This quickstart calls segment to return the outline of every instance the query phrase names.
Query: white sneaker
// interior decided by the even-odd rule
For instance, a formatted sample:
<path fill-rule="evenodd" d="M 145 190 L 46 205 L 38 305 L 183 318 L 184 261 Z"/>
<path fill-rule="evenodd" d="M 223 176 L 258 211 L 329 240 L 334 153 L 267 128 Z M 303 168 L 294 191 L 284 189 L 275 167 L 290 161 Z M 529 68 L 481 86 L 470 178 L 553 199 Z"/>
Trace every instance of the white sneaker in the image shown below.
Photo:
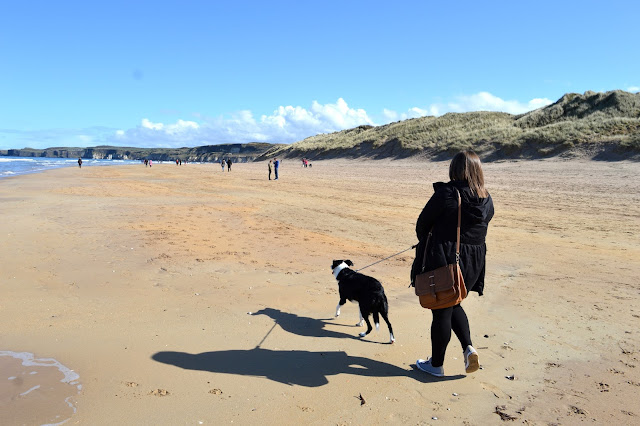
<path fill-rule="evenodd" d="M 464 350 L 465 369 L 466 373 L 471 373 L 477 371 L 479 368 L 479 359 L 477 351 L 470 345 Z"/>
<path fill-rule="evenodd" d="M 438 367 L 434 367 L 431 363 L 431 358 L 425 361 L 419 358 L 416 362 L 416 367 L 422 371 L 437 377 L 444 377 L 444 370 L 443 366 Z"/>

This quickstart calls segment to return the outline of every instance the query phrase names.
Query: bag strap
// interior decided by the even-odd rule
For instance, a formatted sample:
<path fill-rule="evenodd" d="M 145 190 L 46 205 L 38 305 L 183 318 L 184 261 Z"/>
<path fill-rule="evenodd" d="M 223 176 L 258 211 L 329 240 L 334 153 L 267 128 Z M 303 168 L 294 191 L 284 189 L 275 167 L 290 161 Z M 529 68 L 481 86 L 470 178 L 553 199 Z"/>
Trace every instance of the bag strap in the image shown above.
<path fill-rule="evenodd" d="M 458 201 L 458 215 L 457 220 L 456 243 L 456 264 L 459 265 L 460 249 L 460 244 L 461 222 L 461 196 L 459 191 L 457 188 L 453 188 L 456 190 Z M 427 255 L 427 250 L 429 241 L 432 235 L 433 227 L 432 227 L 428 235 L 424 250 L 423 262 L 421 271 L 424 272 L 426 267 Z"/>
<path fill-rule="evenodd" d="M 456 264 L 459 264 L 460 252 L 460 245 L 461 223 L 461 196 L 459 190 L 455 187 L 458 198 L 458 208 L 457 229 L 456 250 Z"/>

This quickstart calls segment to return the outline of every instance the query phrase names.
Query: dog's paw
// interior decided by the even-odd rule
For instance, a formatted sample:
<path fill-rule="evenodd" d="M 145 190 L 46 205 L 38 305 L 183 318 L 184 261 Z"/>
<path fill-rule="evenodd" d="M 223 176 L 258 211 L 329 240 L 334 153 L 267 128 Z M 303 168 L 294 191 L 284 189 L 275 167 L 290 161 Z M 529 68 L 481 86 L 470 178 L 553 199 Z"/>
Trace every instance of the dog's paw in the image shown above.
<path fill-rule="evenodd" d="M 336 317 L 338 317 L 340 315 L 340 311 L 338 311 L 340 310 L 336 311 L 335 316 Z"/>
<path fill-rule="evenodd" d="M 364 320 L 362 320 L 356 324 L 356 326 L 360 326 L 360 327 L 364 326 Z"/>
<path fill-rule="evenodd" d="M 360 333 L 359 334 L 360 337 L 364 337 L 368 334 L 366 332 L 362 332 Z"/>

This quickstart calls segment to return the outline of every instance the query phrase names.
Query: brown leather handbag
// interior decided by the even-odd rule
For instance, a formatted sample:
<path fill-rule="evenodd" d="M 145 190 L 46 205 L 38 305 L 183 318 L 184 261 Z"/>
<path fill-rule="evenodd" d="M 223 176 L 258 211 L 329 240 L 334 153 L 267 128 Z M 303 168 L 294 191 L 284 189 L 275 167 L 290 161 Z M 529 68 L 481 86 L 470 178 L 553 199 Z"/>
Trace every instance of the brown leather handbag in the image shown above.
<path fill-rule="evenodd" d="M 458 214 L 457 229 L 456 252 L 456 263 L 447 265 L 430 271 L 424 272 L 426 265 L 428 244 L 433 231 L 430 231 L 425 247 L 422 268 L 422 272 L 415 277 L 415 293 L 419 298 L 421 306 L 428 309 L 441 309 L 457 305 L 467 296 L 467 292 L 462 273 L 459 266 L 460 246 L 461 206 L 461 197 L 459 191 L 456 189 L 458 197 Z"/>

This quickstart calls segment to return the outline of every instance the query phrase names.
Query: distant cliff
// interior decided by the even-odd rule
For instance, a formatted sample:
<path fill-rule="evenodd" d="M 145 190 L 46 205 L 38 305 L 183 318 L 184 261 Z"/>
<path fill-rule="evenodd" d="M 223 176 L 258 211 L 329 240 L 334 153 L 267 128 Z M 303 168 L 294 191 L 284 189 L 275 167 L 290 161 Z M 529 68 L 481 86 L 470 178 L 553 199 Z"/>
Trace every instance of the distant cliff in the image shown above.
<path fill-rule="evenodd" d="M 263 143 L 249 143 L 247 144 L 227 144 L 203 146 L 192 148 L 145 148 L 102 146 L 86 148 L 57 147 L 42 149 L 33 149 L 29 148 L 0 151 L 0 155 L 27 157 L 45 157 L 99 159 L 112 159 L 135 160 L 150 159 L 154 161 L 174 161 L 178 159 L 191 162 L 218 162 L 223 158 L 230 158 L 236 162 L 251 162 L 269 149 L 279 145 Z"/>

